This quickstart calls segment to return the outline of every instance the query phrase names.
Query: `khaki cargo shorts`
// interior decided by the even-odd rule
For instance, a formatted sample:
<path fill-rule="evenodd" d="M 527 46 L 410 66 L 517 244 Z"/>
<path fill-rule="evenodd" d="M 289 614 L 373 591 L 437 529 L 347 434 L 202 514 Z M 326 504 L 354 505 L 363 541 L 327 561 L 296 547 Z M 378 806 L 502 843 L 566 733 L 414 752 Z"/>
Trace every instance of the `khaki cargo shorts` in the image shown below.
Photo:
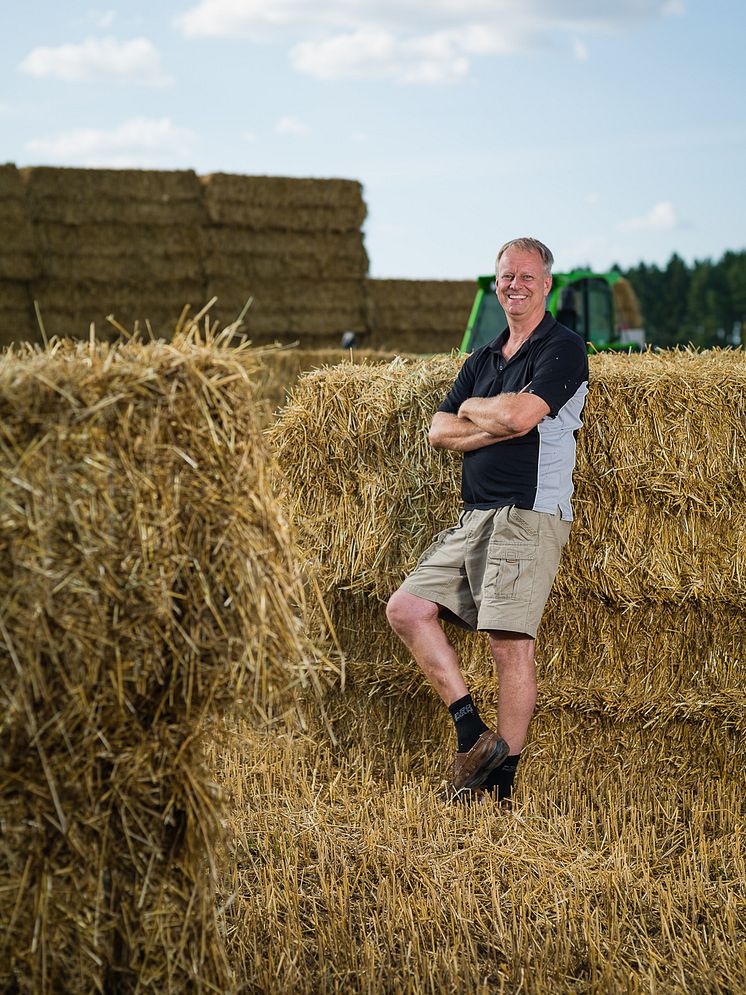
<path fill-rule="evenodd" d="M 562 549 L 569 538 L 571 523 L 561 520 L 559 512 L 554 515 L 511 507 L 493 509 L 464 511 L 455 526 L 439 533 L 401 586 L 403 590 L 439 605 L 441 617 L 470 630 L 505 630 L 527 634 L 534 639 L 559 563 Z"/>

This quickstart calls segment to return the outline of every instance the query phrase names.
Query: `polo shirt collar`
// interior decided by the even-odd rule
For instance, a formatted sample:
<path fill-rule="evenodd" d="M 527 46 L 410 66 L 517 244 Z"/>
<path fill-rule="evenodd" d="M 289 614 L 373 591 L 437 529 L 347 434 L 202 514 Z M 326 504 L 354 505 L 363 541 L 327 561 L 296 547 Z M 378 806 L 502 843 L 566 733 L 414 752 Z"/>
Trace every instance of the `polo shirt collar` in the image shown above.
<path fill-rule="evenodd" d="M 549 311 L 545 311 L 544 316 L 541 321 L 531 333 L 526 342 L 539 340 L 544 338 L 556 323 L 556 319 Z M 509 337 L 509 330 L 507 327 L 498 337 L 489 344 L 488 348 L 493 352 L 499 352 Z"/>

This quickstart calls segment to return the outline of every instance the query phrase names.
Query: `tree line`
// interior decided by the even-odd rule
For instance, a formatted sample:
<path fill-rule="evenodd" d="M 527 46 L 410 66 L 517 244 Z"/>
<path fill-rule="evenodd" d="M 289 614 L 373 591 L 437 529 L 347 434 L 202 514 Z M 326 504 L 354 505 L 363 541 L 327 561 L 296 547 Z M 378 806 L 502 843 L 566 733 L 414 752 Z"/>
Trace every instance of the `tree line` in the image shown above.
<path fill-rule="evenodd" d="M 690 344 L 700 348 L 746 344 L 746 250 L 737 252 L 727 251 L 717 263 L 707 259 L 688 265 L 674 252 L 665 268 L 642 262 L 627 271 L 615 266 L 630 282 L 639 300 L 648 343 L 662 348 Z"/>

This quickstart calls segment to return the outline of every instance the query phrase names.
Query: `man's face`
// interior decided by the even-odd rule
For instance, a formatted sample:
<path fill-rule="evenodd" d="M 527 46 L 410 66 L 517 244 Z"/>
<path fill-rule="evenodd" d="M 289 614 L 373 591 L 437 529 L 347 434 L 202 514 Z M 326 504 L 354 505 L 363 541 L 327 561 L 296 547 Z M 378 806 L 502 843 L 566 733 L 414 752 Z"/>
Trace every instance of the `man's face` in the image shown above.
<path fill-rule="evenodd" d="M 504 252 L 498 265 L 496 285 L 496 294 L 506 316 L 528 321 L 535 320 L 535 324 L 539 323 L 544 315 L 546 298 L 551 288 L 551 276 L 545 275 L 541 256 L 536 252 L 511 247 Z"/>

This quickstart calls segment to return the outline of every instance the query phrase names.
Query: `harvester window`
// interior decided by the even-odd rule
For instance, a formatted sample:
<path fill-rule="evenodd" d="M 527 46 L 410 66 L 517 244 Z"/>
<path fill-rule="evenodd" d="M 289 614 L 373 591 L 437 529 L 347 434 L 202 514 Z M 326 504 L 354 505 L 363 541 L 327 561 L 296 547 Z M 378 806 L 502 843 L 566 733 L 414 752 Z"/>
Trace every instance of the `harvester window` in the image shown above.
<path fill-rule="evenodd" d="M 606 281 L 595 279 L 587 279 L 587 296 L 588 304 L 587 308 L 588 320 L 587 339 L 595 343 L 608 343 L 613 338 L 614 326 L 612 295 L 611 289 Z"/>

